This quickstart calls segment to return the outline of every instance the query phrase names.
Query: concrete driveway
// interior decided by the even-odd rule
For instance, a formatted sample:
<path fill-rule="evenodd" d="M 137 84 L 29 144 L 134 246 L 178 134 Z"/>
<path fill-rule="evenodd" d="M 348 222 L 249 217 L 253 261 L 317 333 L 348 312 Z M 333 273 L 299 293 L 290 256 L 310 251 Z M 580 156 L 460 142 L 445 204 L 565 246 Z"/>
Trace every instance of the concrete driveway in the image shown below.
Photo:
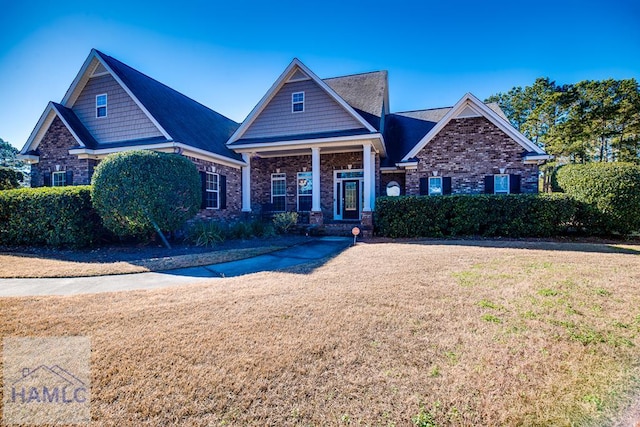
<path fill-rule="evenodd" d="M 351 238 L 335 237 L 310 238 L 306 243 L 247 259 L 211 265 L 156 272 L 90 277 L 67 278 L 19 279 L 0 279 L 0 297 L 23 296 L 69 295 L 158 288 L 195 283 L 218 278 L 239 276 L 264 271 L 276 271 L 313 262 L 336 255 L 353 243 Z"/>

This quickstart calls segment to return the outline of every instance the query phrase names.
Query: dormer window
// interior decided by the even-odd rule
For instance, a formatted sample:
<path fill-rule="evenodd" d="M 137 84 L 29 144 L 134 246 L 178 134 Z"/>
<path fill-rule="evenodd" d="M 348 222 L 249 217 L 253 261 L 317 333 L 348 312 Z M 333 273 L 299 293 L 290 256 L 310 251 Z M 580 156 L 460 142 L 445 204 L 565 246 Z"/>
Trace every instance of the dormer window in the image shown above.
<path fill-rule="evenodd" d="M 292 112 L 304 112 L 304 92 L 294 92 L 296 93 L 292 93 Z"/>
<path fill-rule="evenodd" d="M 100 118 L 101 117 L 106 117 L 107 115 L 107 94 L 96 95 L 96 117 Z"/>

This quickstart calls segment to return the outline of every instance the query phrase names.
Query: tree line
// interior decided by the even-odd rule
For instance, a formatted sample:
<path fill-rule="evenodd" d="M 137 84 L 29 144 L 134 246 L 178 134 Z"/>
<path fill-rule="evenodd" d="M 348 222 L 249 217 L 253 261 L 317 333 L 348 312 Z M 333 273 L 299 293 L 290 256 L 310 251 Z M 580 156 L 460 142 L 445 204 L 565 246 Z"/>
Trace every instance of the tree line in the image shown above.
<path fill-rule="evenodd" d="M 636 79 L 613 80 L 586 80 L 574 84 L 560 85 L 546 77 L 536 79 L 533 85 L 524 87 L 514 87 L 509 92 L 492 95 L 484 102 L 497 102 L 513 125 L 532 141 L 542 147 L 560 163 L 617 162 L 632 162 L 640 165 L 640 88 Z"/>

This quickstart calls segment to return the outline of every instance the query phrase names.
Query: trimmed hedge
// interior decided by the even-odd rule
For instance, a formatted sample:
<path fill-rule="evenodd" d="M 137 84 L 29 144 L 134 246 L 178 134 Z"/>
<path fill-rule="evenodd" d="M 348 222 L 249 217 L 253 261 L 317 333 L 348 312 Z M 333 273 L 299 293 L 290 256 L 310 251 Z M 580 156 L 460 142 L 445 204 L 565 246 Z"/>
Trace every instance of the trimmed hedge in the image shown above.
<path fill-rule="evenodd" d="M 450 237 L 454 236 L 517 237 L 547 237 L 565 233 L 572 229 L 584 227 L 585 217 L 584 205 L 571 197 L 560 194 L 514 194 L 512 195 L 473 195 L 381 197 L 376 200 L 375 224 L 378 235 L 396 238 L 403 237 Z"/>
<path fill-rule="evenodd" d="M 91 245 L 102 237 L 104 232 L 100 219 L 92 206 L 89 186 L 30 188 L 0 191 L 0 244 L 7 245 L 42 245 L 79 247 Z"/>
<path fill-rule="evenodd" d="M 562 166 L 557 173 L 557 182 L 564 192 L 577 200 L 585 203 L 591 208 L 594 219 L 594 226 L 598 232 L 608 234 L 614 233 L 629 234 L 635 231 L 640 231 L 640 166 L 630 163 L 614 162 L 616 163 L 601 163 L 573 164 Z"/>

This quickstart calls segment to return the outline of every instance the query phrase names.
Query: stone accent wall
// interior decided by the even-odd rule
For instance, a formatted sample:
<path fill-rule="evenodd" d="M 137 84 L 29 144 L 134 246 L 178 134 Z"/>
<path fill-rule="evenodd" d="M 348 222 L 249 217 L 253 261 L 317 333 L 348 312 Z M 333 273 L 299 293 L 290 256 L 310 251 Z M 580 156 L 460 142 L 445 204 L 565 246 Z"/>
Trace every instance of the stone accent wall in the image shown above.
<path fill-rule="evenodd" d="M 286 173 L 286 207 L 288 211 L 295 211 L 297 207 L 297 173 L 302 172 L 305 167 L 307 171 L 311 171 L 312 160 L 310 155 L 272 158 L 252 158 L 251 163 L 251 196 L 252 210 L 260 213 L 263 205 L 271 203 L 271 173 Z M 338 153 L 334 154 L 324 154 L 321 150 L 320 157 L 321 205 L 324 221 L 334 219 L 333 209 L 334 205 L 334 170 L 347 170 L 349 165 L 354 169 L 363 169 L 363 152 Z M 379 174 L 376 174 L 376 194 L 378 194 L 380 182 Z M 376 169 L 379 165 L 379 156 L 376 156 Z"/>
<path fill-rule="evenodd" d="M 194 163 L 199 171 L 212 172 L 211 168 L 216 167 L 215 173 L 226 176 L 226 185 L 227 209 L 201 209 L 195 217 L 202 219 L 214 218 L 227 219 L 238 219 L 241 215 L 242 202 L 241 173 L 241 169 L 236 168 L 188 156 L 184 156 Z"/>
<path fill-rule="evenodd" d="M 499 168 L 506 168 L 506 173 L 521 175 L 521 193 L 538 193 L 538 166 L 523 163 L 523 154 L 527 151 L 487 119 L 483 117 L 452 119 L 416 156 L 419 160 L 417 170 L 407 170 L 405 183 L 406 195 L 419 195 L 419 178 L 431 176 L 433 171 L 437 171 L 439 176 L 448 176 L 452 178 L 452 194 L 476 194 L 484 192 L 484 179 L 486 175 L 499 174 Z"/>
<path fill-rule="evenodd" d="M 51 125 L 38 146 L 38 150 L 40 154 L 38 163 L 31 166 L 31 187 L 39 187 L 44 185 L 43 173 L 48 172 L 55 172 L 58 164 L 60 171 L 73 170 L 73 185 L 85 185 L 89 184 L 95 167 L 99 161 L 88 159 L 78 159 L 77 156 L 69 154 L 69 148 L 79 145 L 59 117 L 55 117 Z"/>

